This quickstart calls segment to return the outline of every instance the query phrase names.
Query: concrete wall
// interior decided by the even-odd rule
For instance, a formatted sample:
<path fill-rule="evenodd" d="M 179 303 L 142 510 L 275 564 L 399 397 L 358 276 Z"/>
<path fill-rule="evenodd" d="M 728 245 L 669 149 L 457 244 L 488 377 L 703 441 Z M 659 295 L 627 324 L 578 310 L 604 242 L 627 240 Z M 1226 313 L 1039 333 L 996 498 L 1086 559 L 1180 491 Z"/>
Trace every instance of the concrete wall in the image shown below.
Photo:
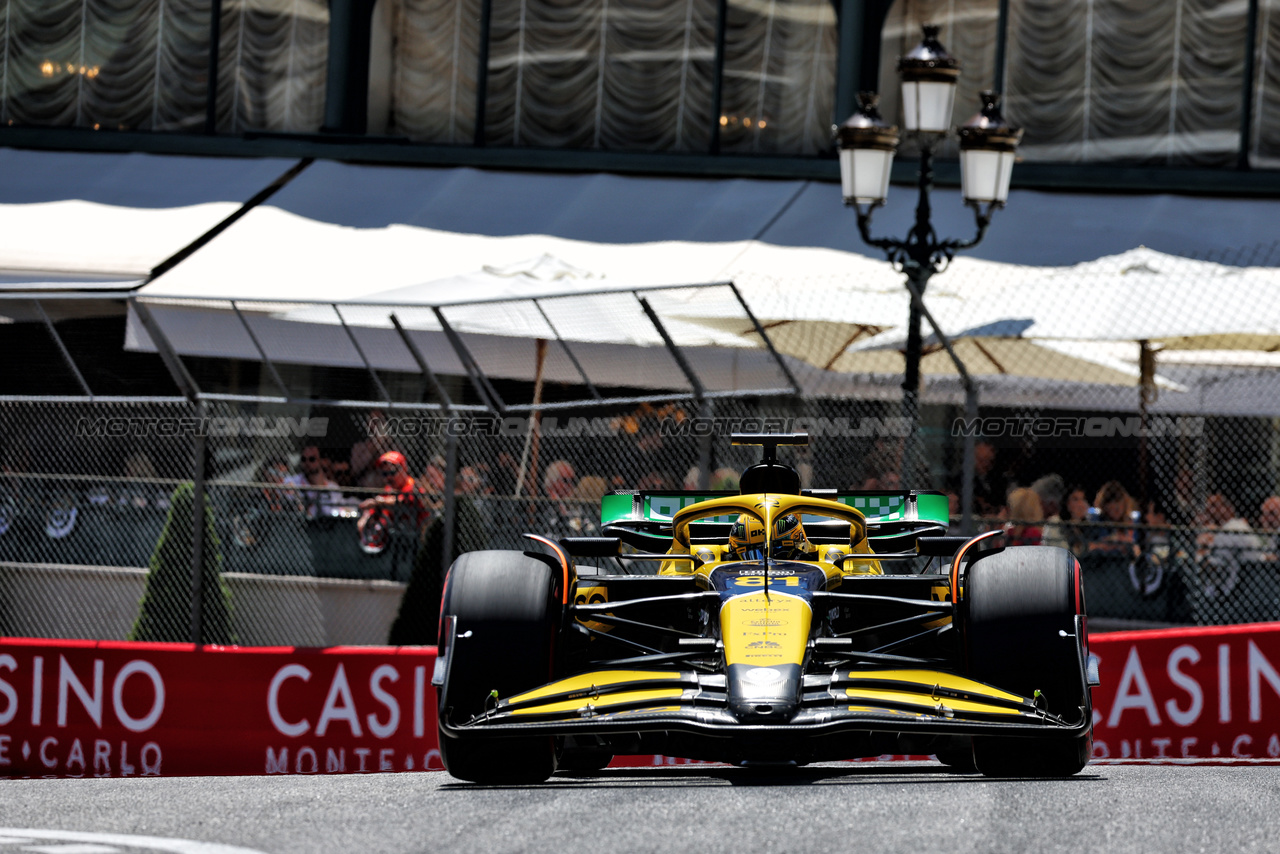
<path fill-rule="evenodd" d="M 385 644 L 406 585 L 382 580 L 356 580 L 226 573 L 222 576 L 231 590 L 234 626 L 241 645 L 317 646 Z M 0 634 L 12 636 L 104 640 L 125 640 L 134 624 L 144 590 L 147 570 L 140 568 L 94 567 L 41 564 L 0 563 Z"/>

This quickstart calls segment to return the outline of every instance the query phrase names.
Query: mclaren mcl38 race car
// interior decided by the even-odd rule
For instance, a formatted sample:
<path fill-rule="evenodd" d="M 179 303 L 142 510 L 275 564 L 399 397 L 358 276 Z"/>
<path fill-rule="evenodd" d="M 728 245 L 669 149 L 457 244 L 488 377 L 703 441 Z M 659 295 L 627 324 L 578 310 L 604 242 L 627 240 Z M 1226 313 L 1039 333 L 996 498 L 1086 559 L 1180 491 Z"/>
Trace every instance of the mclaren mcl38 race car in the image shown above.
<path fill-rule="evenodd" d="M 802 490 L 796 470 L 777 459 L 777 445 L 806 443 L 805 435 L 734 435 L 734 443 L 763 445 L 763 460 L 743 472 L 740 492 L 623 493 L 604 497 L 602 536 L 552 540 L 530 534 L 528 551 L 481 551 L 461 555 L 445 580 L 436 670 L 440 749 L 445 767 L 454 777 L 479 783 L 538 783 L 561 768 L 581 772 L 602 768 L 619 754 L 661 754 L 742 765 L 793 765 L 892 754 L 932 754 L 954 769 L 999 776 L 1066 776 L 1081 771 L 1091 756 L 1092 714 L 1085 609 L 1079 564 L 1068 550 L 1042 546 L 998 547 L 998 531 L 968 539 L 947 535 L 948 503 L 942 493 Z"/>

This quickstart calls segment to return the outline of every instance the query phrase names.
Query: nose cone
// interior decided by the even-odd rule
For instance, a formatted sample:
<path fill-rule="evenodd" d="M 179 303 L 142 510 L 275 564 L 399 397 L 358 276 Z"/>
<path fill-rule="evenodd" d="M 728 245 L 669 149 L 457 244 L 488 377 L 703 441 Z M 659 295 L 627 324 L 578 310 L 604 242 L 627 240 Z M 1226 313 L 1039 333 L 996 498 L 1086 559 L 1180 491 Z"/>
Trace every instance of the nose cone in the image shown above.
<path fill-rule="evenodd" d="M 733 664 L 728 667 L 728 704 L 730 712 L 745 723 L 774 723 L 788 721 L 799 707 L 802 679 L 801 668 L 797 663 L 772 666 L 756 666 Z"/>

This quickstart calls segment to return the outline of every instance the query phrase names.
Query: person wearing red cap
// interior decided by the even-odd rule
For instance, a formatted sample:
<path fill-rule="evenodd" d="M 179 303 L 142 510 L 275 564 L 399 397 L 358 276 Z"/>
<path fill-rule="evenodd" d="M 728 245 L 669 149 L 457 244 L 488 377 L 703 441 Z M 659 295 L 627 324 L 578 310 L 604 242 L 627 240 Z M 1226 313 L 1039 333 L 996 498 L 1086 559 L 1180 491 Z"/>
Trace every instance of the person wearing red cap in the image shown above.
<path fill-rule="evenodd" d="M 407 472 L 407 461 L 402 453 L 388 450 L 378 458 L 378 470 L 385 482 L 383 493 L 364 500 L 359 504 L 363 512 L 357 524 L 363 543 L 378 539 L 365 531 L 377 519 L 385 526 L 392 545 L 392 577 L 396 576 L 401 556 L 407 557 L 408 566 L 405 572 L 411 571 L 420 533 L 430 517 L 431 508 L 425 496 Z M 385 539 L 381 548 L 369 547 L 375 552 L 382 551 L 386 544 Z"/>

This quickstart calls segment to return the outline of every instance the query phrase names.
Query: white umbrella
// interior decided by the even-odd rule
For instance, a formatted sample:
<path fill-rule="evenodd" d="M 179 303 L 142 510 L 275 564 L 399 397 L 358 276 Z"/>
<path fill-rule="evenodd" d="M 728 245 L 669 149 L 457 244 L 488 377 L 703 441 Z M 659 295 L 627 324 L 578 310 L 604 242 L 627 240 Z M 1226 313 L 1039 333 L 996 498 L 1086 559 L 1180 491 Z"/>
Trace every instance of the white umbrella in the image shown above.
<path fill-rule="evenodd" d="M 1280 283 L 1270 273 L 1175 257 L 1143 248 L 1053 273 L 1027 284 L 1006 288 L 971 303 L 972 314 L 996 336 L 1040 340 L 1147 341 L 1152 349 L 1239 350 L 1274 350 L 1280 347 Z"/>
<path fill-rule="evenodd" d="M 939 318 L 957 354 L 971 376 L 986 377 L 995 376 L 1036 381 L 1135 386 L 1142 382 L 1139 366 L 1116 356 L 1112 349 L 1090 341 L 1072 340 L 1041 340 L 1022 337 L 1022 333 L 1032 325 L 1032 319 L 1000 321 L 967 328 L 946 327 L 946 320 Z M 901 373 L 905 366 L 906 332 L 899 327 L 853 345 L 833 362 L 832 369 L 848 373 Z M 957 376 L 957 368 L 934 335 L 924 337 L 921 371 L 925 376 Z M 1153 380 L 1162 387 L 1183 391 L 1181 386 L 1163 377 Z"/>
<path fill-rule="evenodd" d="M 779 282 L 752 282 L 739 288 L 755 317 L 777 351 L 823 370 L 832 370 L 833 363 L 851 346 L 900 323 L 908 315 L 909 301 L 899 283 L 891 290 L 873 290 L 856 287 L 841 281 L 829 280 L 808 283 L 801 289 Z M 725 332 L 758 346 L 763 344 L 760 334 L 739 305 L 722 304 L 718 314 L 701 301 L 673 310 L 680 319 Z"/>
<path fill-rule="evenodd" d="M 1033 281 L 1008 285 L 988 292 L 952 309 L 945 306 L 933 309 L 971 372 L 1123 385 L 1143 383 L 1143 350 L 1151 354 L 1164 350 L 1272 350 L 1280 348 L 1280 282 L 1259 272 L 1172 256 L 1143 248 L 1051 272 Z M 896 356 L 883 351 L 904 348 L 905 330 L 896 329 L 852 346 L 835 367 L 855 371 L 892 363 Z M 944 357 L 925 355 L 921 368 L 942 373 L 955 372 Z M 1147 385 L 1184 390 L 1174 382 L 1154 374 L 1153 363 L 1146 359 Z M 1128 341 L 1135 345 L 1131 360 L 1117 355 L 1115 344 Z"/>

